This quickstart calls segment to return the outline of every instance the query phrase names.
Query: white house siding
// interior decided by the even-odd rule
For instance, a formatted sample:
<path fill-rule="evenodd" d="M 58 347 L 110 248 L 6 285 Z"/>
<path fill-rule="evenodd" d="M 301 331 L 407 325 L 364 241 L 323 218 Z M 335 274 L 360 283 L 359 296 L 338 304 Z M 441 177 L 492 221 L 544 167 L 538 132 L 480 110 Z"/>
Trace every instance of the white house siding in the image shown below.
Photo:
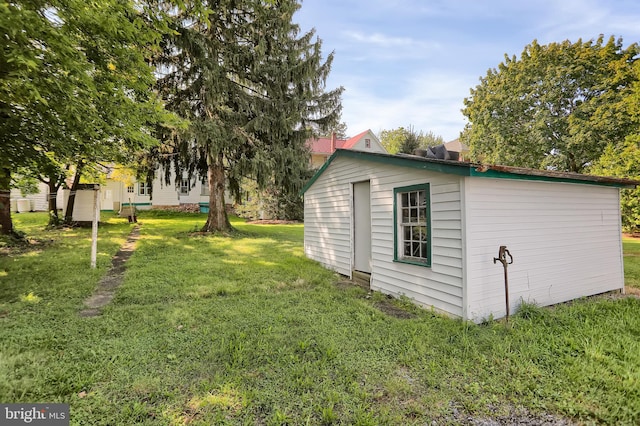
<path fill-rule="evenodd" d="M 500 245 L 506 245 L 515 260 L 508 268 L 510 306 L 513 313 L 521 299 L 544 306 L 580 297 L 623 288 L 624 284 L 620 239 L 619 193 L 617 188 L 589 185 L 555 183 L 502 179 L 466 178 L 465 185 L 467 253 L 468 257 L 467 318 L 479 321 L 492 315 L 497 318 L 506 315 L 503 265 L 493 263 L 493 258 L 497 256 Z"/>
<path fill-rule="evenodd" d="M 47 184 L 38 181 L 38 193 L 25 196 L 24 197 L 19 189 L 11 189 L 10 198 L 12 203 L 20 199 L 30 199 L 30 211 L 48 211 L 49 206 L 48 203 L 49 189 Z M 57 206 L 59 210 L 63 207 L 63 200 L 62 202 L 63 194 L 61 188 L 57 193 L 58 201 L 59 199 Z"/>
<path fill-rule="evenodd" d="M 379 141 L 377 137 L 370 131 L 369 131 L 363 135 L 350 149 L 355 150 L 362 151 L 383 153 L 387 153 L 386 149 L 382 145 Z M 366 139 L 369 139 L 370 145 L 368 148 L 366 145 Z"/>
<path fill-rule="evenodd" d="M 338 157 L 305 193 L 305 252 L 308 256 L 345 275 L 351 276 L 351 183 L 366 180 L 370 180 L 371 190 L 372 264 L 371 289 L 396 296 L 404 295 L 423 305 L 430 306 L 456 316 L 462 316 L 462 236 L 460 190 L 460 177 L 360 160 Z M 393 261 L 394 254 L 393 191 L 396 188 L 430 182 L 431 195 L 432 267 L 428 268 Z"/>
<path fill-rule="evenodd" d="M 307 191 L 304 196 L 304 215 L 305 219 L 304 236 L 304 247 L 306 256 L 319 262 L 328 268 L 347 276 L 351 277 L 351 193 L 350 180 L 359 174 L 348 162 L 337 158 Z"/>

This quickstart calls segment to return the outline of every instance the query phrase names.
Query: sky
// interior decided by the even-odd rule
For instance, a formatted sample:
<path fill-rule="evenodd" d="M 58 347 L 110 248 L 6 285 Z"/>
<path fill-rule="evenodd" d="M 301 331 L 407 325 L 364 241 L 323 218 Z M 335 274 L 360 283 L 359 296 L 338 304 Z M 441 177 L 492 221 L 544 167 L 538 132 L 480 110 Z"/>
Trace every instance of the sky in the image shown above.
<path fill-rule="evenodd" d="M 520 56 L 525 47 L 535 39 L 542 45 L 555 42 L 597 39 L 602 34 L 607 40 L 611 35 L 623 39 L 624 47 L 640 41 L 640 0 L 337 0 L 302 0 L 302 7 L 293 18 L 304 32 L 314 29 L 322 42 L 323 55 L 335 52 L 332 70 L 327 82 L 327 89 L 344 86 L 342 119 L 347 125 L 347 135 L 353 136 L 370 128 L 377 135 L 381 130 L 412 126 L 416 131 L 431 132 L 447 141 L 457 138 L 467 122 L 461 111 L 465 99 L 488 71 L 503 62 L 506 54 Z"/>

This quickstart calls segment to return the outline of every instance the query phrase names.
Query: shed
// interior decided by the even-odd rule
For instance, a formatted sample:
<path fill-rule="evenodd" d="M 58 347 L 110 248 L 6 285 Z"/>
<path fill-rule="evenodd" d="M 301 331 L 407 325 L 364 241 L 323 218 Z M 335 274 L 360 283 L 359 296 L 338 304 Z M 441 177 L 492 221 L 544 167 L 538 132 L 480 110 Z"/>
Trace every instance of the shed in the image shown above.
<path fill-rule="evenodd" d="M 515 261 L 509 267 L 509 300 L 512 312 L 522 300 L 544 306 L 615 290 L 624 291 L 624 282 L 619 189 L 635 187 L 637 181 L 500 166 L 492 166 L 403 155 L 337 150 L 304 188 L 305 227 L 304 248 L 306 256 L 349 278 L 359 271 L 369 277 L 371 289 L 395 296 L 405 295 L 417 303 L 462 319 L 479 322 L 491 317 L 500 318 L 506 315 L 504 271 L 501 264 L 493 262 L 501 246 L 507 246 Z"/>

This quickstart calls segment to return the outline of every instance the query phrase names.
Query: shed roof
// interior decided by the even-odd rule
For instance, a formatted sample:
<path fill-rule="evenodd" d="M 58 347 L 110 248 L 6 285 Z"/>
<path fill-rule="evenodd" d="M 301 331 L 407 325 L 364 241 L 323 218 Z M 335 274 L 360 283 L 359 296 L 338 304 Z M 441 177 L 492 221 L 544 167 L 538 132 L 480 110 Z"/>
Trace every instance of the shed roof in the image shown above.
<path fill-rule="evenodd" d="M 544 170 L 498 165 L 488 165 L 475 163 L 434 159 L 405 154 L 394 155 L 382 153 L 357 151 L 341 149 L 337 149 L 333 154 L 304 187 L 302 193 L 306 192 L 311 186 L 336 158 L 343 157 L 394 165 L 404 167 L 456 175 L 507 179 L 558 182 L 597 185 L 624 188 L 635 188 L 640 182 L 635 180 L 620 178 L 589 175 L 574 173 Z"/>

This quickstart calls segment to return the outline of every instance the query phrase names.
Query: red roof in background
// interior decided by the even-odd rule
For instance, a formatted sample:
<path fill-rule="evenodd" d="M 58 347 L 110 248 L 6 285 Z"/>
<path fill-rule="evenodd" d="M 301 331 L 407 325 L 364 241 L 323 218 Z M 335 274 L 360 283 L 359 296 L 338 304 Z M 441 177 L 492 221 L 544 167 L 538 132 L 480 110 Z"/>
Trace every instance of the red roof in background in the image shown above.
<path fill-rule="evenodd" d="M 369 130 L 367 130 L 345 141 L 345 143 L 342 147 L 338 147 L 338 148 L 351 149 L 365 134 L 369 132 Z"/>
<path fill-rule="evenodd" d="M 331 150 L 331 138 L 320 138 L 316 139 L 313 139 L 307 142 L 310 144 L 311 152 L 315 154 L 332 154 L 334 150 Z M 369 130 L 367 130 L 351 138 L 346 140 L 340 139 L 336 139 L 336 144 L 335 148 L 351 149 Z"/>

